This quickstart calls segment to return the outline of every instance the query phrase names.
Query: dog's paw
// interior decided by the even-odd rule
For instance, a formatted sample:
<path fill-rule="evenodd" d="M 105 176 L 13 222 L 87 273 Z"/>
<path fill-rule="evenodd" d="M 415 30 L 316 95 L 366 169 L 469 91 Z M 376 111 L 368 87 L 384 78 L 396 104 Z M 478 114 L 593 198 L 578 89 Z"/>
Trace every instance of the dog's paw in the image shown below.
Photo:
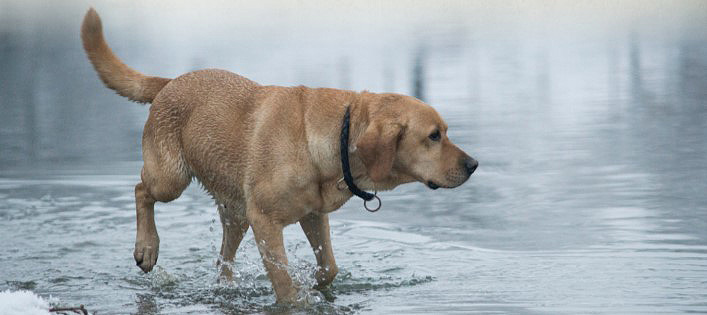
<path fill-rule="evenodd" d="M 142 271 L 146 273 L 152 270 L 156 263 L 158 258 L 159 250 L 159 238 L 155 235 L 154 237 L 150 237 L 145 240 L 137 240 L 135 245 L 134 256 L 135 261 L 137 266 L 141 268 Z"/>
<path fill-rule="evenodd" d="M 231 268 L 230 264 L 227 263 L 220 266 L 220 273 L 217 280 L 219 283 L 223 282 L 227 283 L 233 281 L 233 272 Z"/>
<path fill-rule="evenodd" d="M 334 280 L 338 272 L 338 267 L 335 265 L 323 268 L 322 267 L 318 267 L 315 273 L 315 278 L 317 282 L 314 289 L 318 290 L 322 290 L 327 288 Z"/>
<path fill-rule="evenodd" d="M 302 288 L 302 289 L 298 290 L 297 296 L 295 301 L 293 302 L 295 306 L 302 307 L 307 307 L 315 304 L 320 303 L 325 300 L 325 296 L 318 290 Z"/>

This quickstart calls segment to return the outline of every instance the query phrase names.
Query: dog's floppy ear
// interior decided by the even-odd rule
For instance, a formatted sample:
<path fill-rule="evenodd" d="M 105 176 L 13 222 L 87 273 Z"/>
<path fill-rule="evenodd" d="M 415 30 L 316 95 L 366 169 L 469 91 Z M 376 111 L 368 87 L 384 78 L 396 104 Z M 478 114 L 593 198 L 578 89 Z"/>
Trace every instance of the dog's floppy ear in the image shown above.
<path fill-rule="evenodd" d="M 401 134 L 402 128 L 399 124 L 393 123 L 372 122 L 361 137 L 356 141 L 356 149 L 367 170 L 369 178 L 375 182 L 381 181 L 385 179 L 390 175 L 393 165 L 397 150 L 398 141 Z"/>

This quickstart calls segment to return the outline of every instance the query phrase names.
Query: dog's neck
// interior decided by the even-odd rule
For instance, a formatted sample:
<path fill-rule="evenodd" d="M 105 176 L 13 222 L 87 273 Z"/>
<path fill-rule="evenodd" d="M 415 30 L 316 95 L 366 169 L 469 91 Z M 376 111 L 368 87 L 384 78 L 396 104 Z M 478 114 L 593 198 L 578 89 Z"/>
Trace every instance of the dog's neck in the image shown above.
<path fill-rule="evenodd" d="M 350 172 L 357 187 L 370 192 L 375 190 L 379 191 L 390 190 L 401 184 L 413 181 L 400 179 L 404 176 L 398 176 L 397 170 L 382 182 L 375 182 L 370 179 L 365 166 L 358 154 L 356 147 L 357 141 L 362 137 L 372 120 L 372 116 L 379 110 L 375 107 L 379 103 L 376 94 L 365 92 L 357 93 L 353 92 L 343 97 L 328 100 L 332 102 L 324 105 L 318 109 L 329 111 L 325 116 L 327 121 L 318 122 L 319 126 L 326 125 L 326 128 L 311 129 L 308 133 L 316 133 L 317 137 L 321 137 L 322 141 L 312 141 L 319 144 L 309 148 L 314 155 L 323 158 L 318 162 L 321 173 L 319 185 L 321 189 L 320 193 L 323 198 L 322 212 L 329 212 L 337 209 L 350 198 L 354 196 L 342 179 L 343 173 L 341 160 L 340 137 L 341 126 L 347 105 L 350 111 L 348 148 Z"/>
<path fill-rule="evenodd" d="M 359 156 L 357 151 L 356 144 L 363 135 L 376 114 L 379 110 L 381 95 L 365 91 L 355 94 L 346 102 L 342 104 L 339 110 L 341 119 L 343 119 L 345 112 L 347 106 L 350 112 L 349 145 L 349 158 L 351 171 L 354 180 L 358 188 L 365 190 L 374 190 L 379 191 L 390 190 L 400 185 L 412 181 L 403 179 L 399 175 L 399 170 L 394 168 L 389 177 L 382 181 L 374 182 L 369 176 L 365 166 Z M 341 178 L 342 174 L 340 171 L 337 178 Z M 339 160 L 342 157 L 338 156 Z M 343 188 L 346 189 L 345 184 Z"/>
<path fill-rule="evenodd" d="M 347 186 L 348 190 L 352 193 L 365 201 L 369 201 L 375 198 L 375 194 L 370 193 L 362 190 L 357 186 L 352 175 L 349 160 L 349 141 L 350 119 L 350 108 L 347 104 L 345 111 L 344 118 L 342 119 L 342 123 L 340 135 L 340 157 L 342 166 L 343 180 Z"/>

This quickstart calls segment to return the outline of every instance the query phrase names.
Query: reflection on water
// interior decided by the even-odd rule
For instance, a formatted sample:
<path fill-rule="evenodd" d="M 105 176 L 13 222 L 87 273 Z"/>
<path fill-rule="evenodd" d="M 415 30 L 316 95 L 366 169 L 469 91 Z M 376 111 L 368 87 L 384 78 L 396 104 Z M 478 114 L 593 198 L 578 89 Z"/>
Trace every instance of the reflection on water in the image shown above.
<path fill-rule="evenodd" d="M 158 205 L 156 218 L 162 242 L 158 271 L 143 276 L 133 264 L 134 220 L 133 189 L 140 170 L 140 135 L 148 109 L 131 103 L 102 87 L 84 56 L 78 38 L 78 26 L 87 4 L 51 4 L 0 2 L 0 238 L 7 246 L 0 258 L 0 289 L 28 289 L 104 313 L 172 314 L 177 313 L 401 313 L 635 313 L 707 312 L 707 166 L 707 39 L 704 3 L 686 2 L 670 7 L 650 2 L 624 2 L 611 8 L 514 5 L 510 7 L 470 6 L 449 3 L 438 7 L 379 4 L 374 14 L 368 6 L 333 7 L 302 4 L 225 5 L 197 8 L 177 4 L 169 10 L 152 1 L 139 8 L 98 2 L 109 42 L 126 63 L 146 73 L 172 77 L 196 68 L 217 67 L 229 69 L 266 84 L 322 86 L 412 94 L 435 106 L 450 125 L 449 136 L 480 161 L 481 167 L 466 185 L 454 190 L 431 191 L 413 184 L 382 194 L 386 208 L 375 214 L 366 214 L 355 200 L 333 215 L 332 238 L 341 272 L 329 293 L 309 293 L 318 302 L 299 310 L 278 309 L 249 234 L 237 256 L 236 283 L 217 283 L 215 263 L 220 231 L 213 202 L 194 186 L 175 202 Z M 314 259 L 297 226 L 286 230 L 293 276 L 305 286 L 313 281 Z M 280 18 L 263 24 L 262 16 L 275 8 Z"/>

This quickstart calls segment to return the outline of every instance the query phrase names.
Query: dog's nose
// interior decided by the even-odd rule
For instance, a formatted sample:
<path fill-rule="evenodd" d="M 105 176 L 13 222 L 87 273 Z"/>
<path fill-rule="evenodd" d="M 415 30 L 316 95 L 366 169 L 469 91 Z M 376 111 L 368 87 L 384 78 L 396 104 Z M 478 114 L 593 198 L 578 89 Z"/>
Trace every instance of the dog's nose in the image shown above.
<path fill-rule="evenodd" d="M 478 161 L 470 157 L 469 158 L 465 160 L 464 165 L 469 175 L 473 174 L 476 169 L 477 169 L 479 163 L 478 162 Z"/>

